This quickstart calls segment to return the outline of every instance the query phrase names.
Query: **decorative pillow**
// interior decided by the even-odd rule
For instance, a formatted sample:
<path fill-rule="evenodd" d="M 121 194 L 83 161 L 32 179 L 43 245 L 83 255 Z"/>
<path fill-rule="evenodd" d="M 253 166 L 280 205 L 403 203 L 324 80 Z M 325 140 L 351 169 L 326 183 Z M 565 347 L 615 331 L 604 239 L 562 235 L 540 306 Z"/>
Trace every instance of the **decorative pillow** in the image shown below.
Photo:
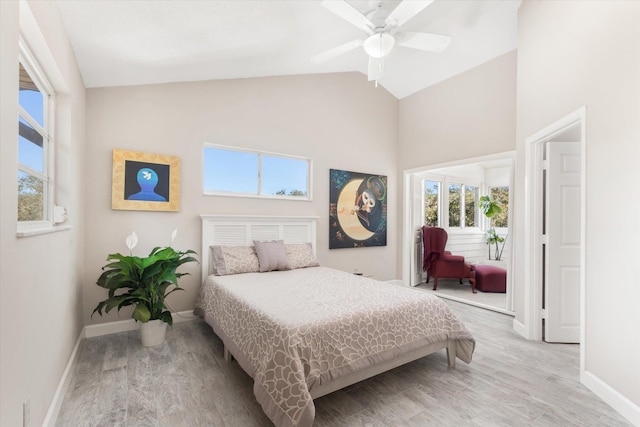
<path fill-rule="evenodd" d="M 266 272 L 276 270 L 291 270 L 284 245 L 282 240 L 266 241 L 258 241 L 254 240 L 255 249 L 259 262 L 259 272 Z"/>
<path fill-rule="evenodd" d="M 210 247 L 212 255 L 213 274 L 220 276 L 235 274 L 253 272 L 260 272 L 259 262 L 254 247 L 250 246 L 219 246 L 215 245 Z"/>
<path fill-rule="evenodd" d="M 320 266 L 313 253 L 311 243 L 303 243 L 301 244 L 285 244 L 286 255 L 287 255 L 291 269 L 305 268 L 307 267 Z"/>

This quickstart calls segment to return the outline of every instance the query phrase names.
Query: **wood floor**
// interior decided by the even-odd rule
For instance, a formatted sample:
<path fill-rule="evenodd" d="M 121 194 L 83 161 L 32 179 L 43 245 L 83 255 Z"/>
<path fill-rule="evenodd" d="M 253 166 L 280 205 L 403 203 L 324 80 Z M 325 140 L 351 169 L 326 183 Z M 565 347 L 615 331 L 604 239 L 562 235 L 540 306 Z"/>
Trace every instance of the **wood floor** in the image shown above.
<path fill-rule="evenodd" d="M 432 294 L 456 301 L 463 302 L 482 307 L 486 307 L 498 311 L 507 312 L 507 293 L 496 293 L 479 291 L 474 294 L 471 290 L 471 286 L 468 280 L 464 279 L 461 285 L 458 279 L 447 279 L 445 278 L 438 281 L 438 289 L 433 292 L 433 279 L 428 283 L 421 283 L 414 288 L 419 289 Z"/>
<path fill-rule="evenodd" d="M 455 369 L 448 369 L 444 351 L 432 355 L 316 400 L 316 426 L 622 426 L 630 424 L 578 382 L 579 350 L 577 345 L 549 344 L 526 341 L 512 331 L 512 317 L 450 301 L 446 302 L 460 315 L 474 335 L 477 343 L 472 363 L 468 365 L 459 360 Z M 251 380 L 235 362 L 227 363 L 223 359 L 221 342 L 201 320 L 177 324 L 168 332 L 167 343 L 155 348 L 143 348 L 139 342 L 139 332 L 135 331 L 88 339 L 81 344 L 77 366 L 58 418 L 59 426 L 270 426 L 270 422 L 254 399 Z"/>

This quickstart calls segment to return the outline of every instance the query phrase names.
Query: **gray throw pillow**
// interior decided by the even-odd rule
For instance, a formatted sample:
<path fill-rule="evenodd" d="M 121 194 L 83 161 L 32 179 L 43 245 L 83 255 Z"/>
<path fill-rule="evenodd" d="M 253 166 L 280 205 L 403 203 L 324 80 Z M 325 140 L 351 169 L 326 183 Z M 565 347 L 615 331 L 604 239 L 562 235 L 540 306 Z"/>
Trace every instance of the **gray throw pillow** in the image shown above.
<path fill-rule="evenodd" d="M 291 269 L 285 248 L 282 240 L 266 241 L 254 241 L 255 250 L 259 260 L 260 272 L 266 272 L 276 270 L 289 270 Z"/>

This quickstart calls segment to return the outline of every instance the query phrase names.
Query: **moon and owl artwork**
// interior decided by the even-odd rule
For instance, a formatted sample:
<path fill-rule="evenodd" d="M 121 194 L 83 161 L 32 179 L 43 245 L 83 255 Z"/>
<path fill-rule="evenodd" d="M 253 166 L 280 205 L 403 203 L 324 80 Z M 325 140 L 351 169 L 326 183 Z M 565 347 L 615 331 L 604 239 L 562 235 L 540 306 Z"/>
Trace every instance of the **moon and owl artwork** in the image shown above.
<path fill-rule="evenodd" d="M 377 175 L 334 169 L 330 169 L 330 186 L 329 249 L 380 246 L 386 246 L 387 222 L 387 176 Z"/>

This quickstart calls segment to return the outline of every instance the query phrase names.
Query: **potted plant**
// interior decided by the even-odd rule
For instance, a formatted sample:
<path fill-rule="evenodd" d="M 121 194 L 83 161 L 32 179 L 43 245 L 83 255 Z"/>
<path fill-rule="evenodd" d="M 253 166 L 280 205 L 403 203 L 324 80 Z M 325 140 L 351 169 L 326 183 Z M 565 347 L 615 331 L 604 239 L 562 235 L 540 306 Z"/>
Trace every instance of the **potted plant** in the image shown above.
<path fill-rule="evenodd" d="M 494 258 L 496 261 L 500 261 L 506 240 L 506 237 L 498 235 L 491 221 L 494 216 L 503 211 L 499 201 L 491 199 L 491 197 L 487 195 L 479 197 L 479 206 L 484 215 L 490 220 L 490 227 L 487 233 L 487 242 L 489 250 L 489 260 L 491 260 L 491 247 L 495 245 Z"/>
<path fill-rule="evenodd" d="M 131 254 L 138 241 L 137 236 L 134 231 L 126 240 L 126 244 L 129 249 L 129 255 L 123 255 L 119 253 L 109 254 L 107 258 L 108 264 L 102 267 L 103 272 L 96 282 L 98 286 L 108 289 L 108 298 L 100 302 L 93 311 L 92 316 L 97 312 L 101 316 L 104 309 L 106 314 L 117 307 L 118 311 L 123 307 L 135 305 L 132 318 L 141 323 L 141 337 L 143 346 L 155 346 L 163 343 L 167 324 L 172 326 L 172 317 L 165 300 L 167 296 L 176 291 L 183 290 L 178 284 L 178 279 L 190 273 L 180 273 L 176 271 L 182 264 L 199 261 L 193 256 L 195 251 L 189 250 L 183 252 L 174 250 L 171 245 L 177 234 L 177 230 L 173 231 L 169 247 L 155 247 L 147 257 L 141 258 Z"/>

